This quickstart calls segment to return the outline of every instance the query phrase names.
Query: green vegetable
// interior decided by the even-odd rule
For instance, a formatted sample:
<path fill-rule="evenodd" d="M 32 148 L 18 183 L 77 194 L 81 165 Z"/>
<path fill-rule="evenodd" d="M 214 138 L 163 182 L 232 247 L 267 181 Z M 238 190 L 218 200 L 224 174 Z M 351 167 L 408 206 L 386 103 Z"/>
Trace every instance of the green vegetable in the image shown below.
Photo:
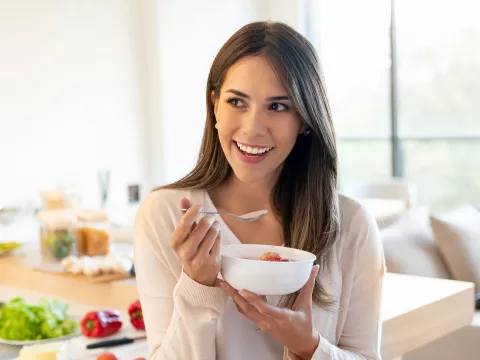
<path fill-rule="evenodd" d="M 68 304 L 54 300 L 48 300 L 44 299 L 40 300 L 38 304 L 29 304 L 22 298 L 15 298 L 0 308 L 0 337 L 9 340 L 38 340 L 63 336 L 71 334 L 77 331 L 78 327 L 78 323 L 67 315 L 68 308 Z"/>
<path fill-rule="evenodd" d="M 47 239 L 47 243 L 50 250 L 52 254 L 57 260 L 61 260 L 70 254 L 72 246 L 75 241 L 75 236 L 73 232 L 64 230 L 66 231 L 58 231 L 55 235 L 50 235 Z"/>

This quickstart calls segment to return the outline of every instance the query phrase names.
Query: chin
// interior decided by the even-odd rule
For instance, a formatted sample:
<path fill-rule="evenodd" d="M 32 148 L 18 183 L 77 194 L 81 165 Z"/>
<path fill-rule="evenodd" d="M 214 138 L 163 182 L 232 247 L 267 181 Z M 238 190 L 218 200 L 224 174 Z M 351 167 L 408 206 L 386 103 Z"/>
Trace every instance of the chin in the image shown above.
<path fill-rule="evenodd" d="M 246 184 L 253 184 L 265 182 L 265 180 L 271 179 L 274 175 L 275 171 L 269 171 L 266 169 L 262 170 L 258 169 L 257 171 L 253 171 L 246 169 L 233 166 L 232 168 L 233 172 L 237 179 Z"/>
<path fill-rule="evenodd" d="M 242 182 L 246 184 L 252 184 L 259 183 L 265 180 L 265 176 L 257 176 L 250 174 L 245 174 L 234 172 L 236 177 Z"/>

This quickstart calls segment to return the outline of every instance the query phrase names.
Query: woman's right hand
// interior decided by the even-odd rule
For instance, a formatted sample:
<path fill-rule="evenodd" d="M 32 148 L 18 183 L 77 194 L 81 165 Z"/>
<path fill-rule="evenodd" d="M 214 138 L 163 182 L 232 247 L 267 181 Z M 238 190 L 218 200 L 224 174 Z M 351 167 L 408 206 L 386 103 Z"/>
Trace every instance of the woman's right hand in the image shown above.
<path fill-rule="evenodd" d="M 188 209 L 183 215 L 179 224 L 172 235 L 171 242 L 172 248 L 181 260 L 185 274 L 198 283 L 208 286 L 215 286 L 217 278 L 221 265 L 221 254 L 220 224 L 216 221 L 214 216 L 210 215 L 204 216 L 197 225 L 195 221 L 201 209 L 200 205 L 192 206 L 188 199 L 181 199 L 181 209 Z"/>

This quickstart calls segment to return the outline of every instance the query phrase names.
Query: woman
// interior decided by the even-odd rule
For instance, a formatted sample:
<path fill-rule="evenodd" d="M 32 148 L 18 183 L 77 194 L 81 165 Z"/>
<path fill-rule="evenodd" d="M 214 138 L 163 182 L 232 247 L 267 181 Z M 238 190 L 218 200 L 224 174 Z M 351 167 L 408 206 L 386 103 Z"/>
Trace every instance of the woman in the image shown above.
<path fill-rule="evenodd" d="M 333 127 L 323 79 L 314 49 L 307 40 L 291 28 L 281 23 L 257 22 L 245 26 L 230 38 L 217 55 L 210 71 L 207 87 L 207 117 L 199 160 L 192 172 L 178 182 L 156 190 L 143 201 L 137 214 L 135 228 L 135 254 L 138 289 L 146 323 L 151 359 L 197 360 L 348 359 L 380 359 L 380 298 L 384 269 L 383 254 L 375 222 L 358 203 L 337 194 L 337 154 Z M 313 267 L 310 279 L 302 290 L 285 298 L 260 296 L 235 289 L 219 279 L 221 244 L 244 243 L 283 245 L 308 251 L 317 255 L 317 265 Z M 199 217 L 200 208 L 210 211 L 225 211 L 241 214 L 266 208 L 270 212 L 258 221 L 244 223 L 229 217 Z"/>

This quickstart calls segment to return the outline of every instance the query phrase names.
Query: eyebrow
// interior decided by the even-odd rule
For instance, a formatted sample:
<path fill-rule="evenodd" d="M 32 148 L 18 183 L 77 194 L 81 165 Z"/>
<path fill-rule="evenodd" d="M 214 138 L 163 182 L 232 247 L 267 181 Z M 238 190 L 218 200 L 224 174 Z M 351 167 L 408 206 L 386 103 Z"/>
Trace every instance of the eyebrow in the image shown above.
<path fill-rule="evenodd" d="M 225 91 L 236 95 L 243 98 L 250 99 L 251 99 L 250 96 L 240 91 L 233 89 L 229 89 Z M 267 98 L 267 101 L 274 101 L 285 100 L 289 100 L 291 99 L 287 96 L 283 95 L 284 96 L 275 96 Z"/>

